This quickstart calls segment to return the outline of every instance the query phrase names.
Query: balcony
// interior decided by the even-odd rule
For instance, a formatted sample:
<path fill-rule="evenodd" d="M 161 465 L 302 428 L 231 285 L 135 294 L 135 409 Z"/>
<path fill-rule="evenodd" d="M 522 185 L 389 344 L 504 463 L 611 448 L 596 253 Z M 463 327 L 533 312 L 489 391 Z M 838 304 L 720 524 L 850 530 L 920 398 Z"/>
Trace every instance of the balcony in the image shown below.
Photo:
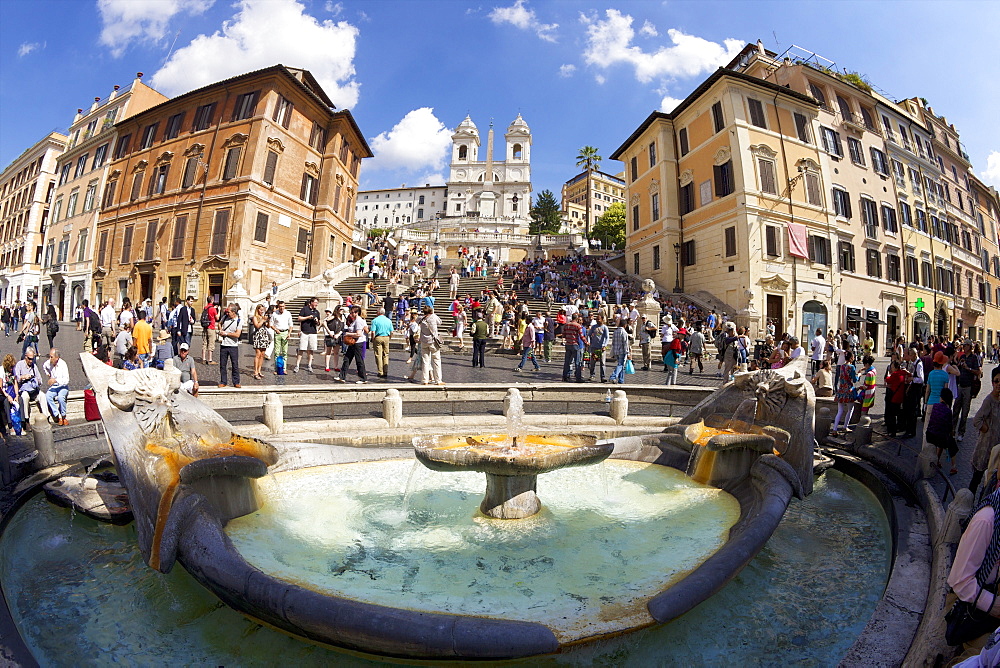
<path fill-rule="evenodd" d="M 48 274 L 54 278 L 63 276 L 68 274 L 68 263 L 56 263 L 51 265 L 48 269 Z"/>
<path fill-rule="evenodd" d="M 866 122 L 863 115 L 853 112 L 847 116 L 841 115 L 841 124 L 846 128 L 854 131 L 861 135 L 866 131 L 871 132 L 877 135 L 881 136 L 881 130 L 873 123 Z"/>
<path fill-rule="evenodd" d="M 969 297 L 957 299 L 960 306 L 968 313 L 972 315 L 984 315 L 985 313 L 984 302 L 980 300 Z"/>

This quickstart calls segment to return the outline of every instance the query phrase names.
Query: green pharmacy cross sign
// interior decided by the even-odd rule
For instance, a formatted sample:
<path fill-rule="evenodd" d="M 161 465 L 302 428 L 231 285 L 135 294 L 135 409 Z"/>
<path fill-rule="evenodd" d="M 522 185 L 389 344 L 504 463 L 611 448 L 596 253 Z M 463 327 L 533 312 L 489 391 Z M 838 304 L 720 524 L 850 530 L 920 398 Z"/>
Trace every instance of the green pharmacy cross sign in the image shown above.
<path fill-rule="evenodd" d="M 925 304 L 924 300 L 922 298 L 918 298 L 913 304 L 915 308 L 919 311 L 922 311 Z"/>

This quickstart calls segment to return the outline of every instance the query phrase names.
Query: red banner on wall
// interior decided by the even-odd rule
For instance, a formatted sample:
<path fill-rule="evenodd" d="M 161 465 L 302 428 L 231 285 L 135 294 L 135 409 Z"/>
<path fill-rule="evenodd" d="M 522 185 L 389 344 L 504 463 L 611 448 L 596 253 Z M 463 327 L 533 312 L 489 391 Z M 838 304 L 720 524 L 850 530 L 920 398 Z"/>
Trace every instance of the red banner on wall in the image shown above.
<path fill-rule="evenodd" d="M 807 232 L 806 228 L 803 224 L 795 223 L 788 223 L 789 243 L 789 254 L 798 257 L 805 258 L 809 258 L 807 239 Z"/>

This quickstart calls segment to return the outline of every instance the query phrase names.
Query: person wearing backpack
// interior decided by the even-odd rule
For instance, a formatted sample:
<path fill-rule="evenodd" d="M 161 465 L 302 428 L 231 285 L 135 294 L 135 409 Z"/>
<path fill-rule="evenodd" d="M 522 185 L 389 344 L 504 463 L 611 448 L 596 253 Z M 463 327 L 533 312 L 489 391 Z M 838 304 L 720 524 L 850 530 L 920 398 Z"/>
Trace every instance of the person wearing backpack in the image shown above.
<path fill-rule="evenodd" d="M 203 330 L 203 340 L 202 359 L 205 364 L 210 365 L 216 364 L 213 360 L 213 355 L 215 347 L 219 340 L 218 320 L 219 316 L 218 309 L 214 303 L 213 297 L 209 296 L 201 313 L 199 322 Z"/>

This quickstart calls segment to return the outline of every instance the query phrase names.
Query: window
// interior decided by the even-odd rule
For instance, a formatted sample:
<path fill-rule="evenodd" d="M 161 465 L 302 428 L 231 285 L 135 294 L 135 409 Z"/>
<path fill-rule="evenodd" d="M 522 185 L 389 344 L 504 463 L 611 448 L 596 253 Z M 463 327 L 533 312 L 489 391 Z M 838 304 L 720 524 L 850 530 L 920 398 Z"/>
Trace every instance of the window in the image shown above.
<path fill-rule="evenodd" d="M 847 142 L 849 150 L 849 154 L 852 162 L 861 166 L 865 166 L 866 165 L 863 148 L 860 141 L 852 137 L 848 137 Z"/>
<path fill-rule="evenodd" d="M 823 148 L 826 152 L 839 158 L 844 156 L 839 134 L 833 130 L 821 125 L 821 133 Z"/>
<path fill-rule="evenodd" d="M 632 214 L 633 230 L 638 230 L 640 226 L 640 210 L 639 205 L 634 205 L 632 209 Z"/>
<path fill-rule="evenodd" d="M 108 208 L 112 206 L 114 202 L 114 198 L 117 182 L 117 180 L 111 180 L 106 184 L 102 204 L 102 208 Z"/>
<path fill-rule="evenodd" d="M 268 214 L 259 211 L 257 214 L 254 235 L 254 241 L 266 243 L 269 217 Z"/>
<path fill-rule="evenodd" d="M 652 220 L 655 221 L 660 218 L 659 197 L 659 193 L 654 193 L 651 197 L 651 208 Z"/>
<path fill-rule="evenodd" d="M 872 113 L 867 107 L 861 106 L 861 111 L 864 124 L 867 129 L 874 132 L 878 132 L 873 119 Z"/>
<path fill-rule="evenodd" d="M 300 192 L 300 199 L 305 202 L 314 205 L 316 204 L 318 192 L 318 183 L 316 178 L 308 174 L 304 174 L 302 180 Z M 456 211 L 460 211 L 460 204 L 456 204 Z"/>
<path fill-rule="evenodd" d="M 241 150 L 241 146 L 235 146 L 228 149 L 226 155 L 222 177 L 223 181 L 232 179 L 236 177 L 238 171 L 238 167 Z"/>
<path fill-rule="evenodd" d="M 637 275 L 639 274 L 640 262 L 640 258 L 639 253 L 633 253 L 633 273 Z"/>
<path fill-rule="evenodd" d="M 150 148 L 155 141 L 159 123 L 158 122 L 146 126 L 143 131 L 141 137 L 139 149 L 144 150 Z"/>
<path fill-rule="evenodd" d="M 184 242 L 186 237 L 187 217 L 185 214 L 177 217 L 174 227 L 174 231 L 172 241 L 170 258 L 182 258 L 184 249 Z"/>
<path fill-rule="evenodd" d="M 260 91 L 255 91 L 242 94 L 238 96 L 233 111 L 231 119 L 232 122 L 246 119 L 250 117 L 254 114 L 258 96 Z"/>
<path fill-rule="evenodd" d="M 308 244 L 308 229 L 301 227 L 298 228 L 297 239 L 296 253 L 303 255 L 307 254 Z"/>
<path fill-rule="evenodd" d="M 778 228 L 771 225 L 765 225 L 765 252 L 768 257 L 780 257 Z"/>
<path fill-rule="evenodd" d="M 89 154 L 84 154 L 78 158 L 75 169 L 74 174 L 74 178 L 78 178 L 86 173 L 86 164 L 89 158 Z"/>
<path fill-rule="evenodd" d="M 900 219 L 904 225 L 912 227 L 913 223 L 912 218 L 912 214 L 910 206 L 904 202 L 900 202 Z"/>
<path fill-rule="evenodd" d="M 932 271 L 932 266 L 929 261 L 922 261 L 921 266 L 921 286 L 928 288 L 933 288 Z"/>
<path fill-rule="evenodd" d="M 905 170 L 903 164 L 899 161 L 894 159 L 891 161 L 894 175 L 897 181 L 900 186 L 905 187 Z"/>
<path fill-rule="evenodd" d="M 897 282 L 901 282 L 901 268 L 900 259 L 898 255 L 891 254 L 886 256 L 886 278 L 890 281 Z"/>
<path fill-rule="evenodd" d="M 774 195 L 778 194 L 775 171 L 775 165 L 773 161 L 765 158 L 758 158 L 759 174 L 761 191 L 767 193 Z"/>
<path fill-rule="evenodd" d="M 711 108 L 715 133 L 722 131 L 724 129 L 725 125 L 721 102 L 715 102 Z"/>
<path fill-rule="evenodd" d="M 293 106 L 291 102 L 279 94 L 272 119 L 286 129 L 289 127 Z"/>
<path fill-rule="evenodd" d="M 105 230 L 100 233 L 99 245 L 97 262 L 97 266 L 102 267 L 106 267 L 107 251 L 109 231 Z"/>
<path fill-rule="evenodd" d="M 109 144 L 106 143 L 98 147 L 95 151 L 94 159 L 92 169 L 97 169 L 102 168 L 106 160 Z"/>
<path fill-rule="evenodd" d="M 838 106 L 842 119 L 846 121 L 853 121 L 853 114 L 849 104 L 846 99 L 839 95 L 836 96 Z"/>
<path fill-rule="evenodd" d="M 69 196 L 68 200 L 66 216 L 68 218 L 74 217 L 77 213 L 78 189 L 74 189 Z"/>
<path fill-rule="evenodd" d="M 920 208 L 916 209 L 917 219 L 917 229 L 921 231 L 926 233 L 928 231 L 926 215 L 924 211 Z"/>
<path fill-rule="evenodd" d="M 689 213 L 695 209 L 694 188 L 694 183 L 689 183 L 680 188 L 680 202 L 679 200 L 680 214 L 683 215 Z"/>
<path fill-rule="evenodd" d="M 263 182 L 269 185 L 274 185 L 275 174 L 276 170 L 276 165 L 278 158 L 278 153 L 274 151 L 268 151 L 263 176 Z"/>
<path fill-rule="evenodd" d="M 867 275 L 874 278 L 881 278 L 881 258 L 879 252 L 874 249 L 866 249 L 866 265 Z"/>
<path fill-rule="evenodd" d="M 80 231 L 78 239 L 77 255 L 76 262 L 82 262 L 86 261 L 87 250 L 89 233 L 88 229 L 85 228 Z"/>
<path fill-rule="evenodd" d="M 309 145 L 316 150 L 321 152 L 324 150 L 326 141 L 326 132 L 325 128 L 314 121 L 312 128 L 309 141 Z"/>
<path fill-rule="evenodd" d="M 340 209 L 340 201 L 342 189 L 342 185 L 338 183 L 335 188 L 335 192 L 334 196 L 333 207 L 335 213 L 339 213 Z"/>
<path fill-rule="evenodd" d="M 61 166 L 60 171 L 60 175 L 58 183 L 60 186 L 66 183 L 70 180 L 72 165 L 68 162 Z"/>
<path fill-rule="evenodd" d="M 882 204 L 881 209 L 883 228 L 886 231 L 894 234 L 898 232 L 898 229 L 895 209 L 891 205 Z"/>
<path fill-rule="evenodd" d="M 126 134 L 118 138 L 114 154 L 114 159 L 121 159 L 129 153 L 129 149 L 131 134 Z"/>
<path fill-rule="evenodd" d="M 689 144 L 687 128 L 682 128 L 679 132 L 678 137 L 679 141 L 679 145 L 681 156 L 686 155 L 689 151 Z"/>
<path fill-rule="evenodd" d="M 876 203 L 872 200 L 866 197 L 862 197 L 860 201 L 862 217 L 862 223 L 864 227 L 866 236 L 871 239 L 877 239 L 878 221 L 878 213 Z"/>
<path fill-rule="evenodd" d="M 93 209 L 94 207 L 96 196 L 97 183 L 93 182 L 88 185 L 85 195 L 83 209 L 85 212 Z"/>
<path fill-rule="evenodd" d="M 832 197 L 834 205 L 835 215 L 849 219 L 852 217 L 852 213 L 849 193 L 845 190 L 835 186 L 832 190 Z"/>
<path fill-rule="evenodd" d="M 653 270 L 659 270 L 661 262 L 660 253 L 660 245 L 653 245 Z"/>
<path fill-rule="evenodd" d="M 63 202 L 60 196 L 56 201 L 53 207 L 53 212 L 52 219 L 53 223 L 58 222 L 60 218 L 62 213 L 62 208 Z"/>
<path fill-rule="evenodd" d="M 885 176 L 889 175 L 888 165 L 885 153 L 874 146 L 870 148 L 874 170 L 881 175 Z"/>
<path fill-rule="evenodd" d="M 724 229 L 724 257 L 730 257 L 735 256 L 737 252 L 736 241 L 736 227 L 728 227 Z"/>
<path fill-rule="evenodd" d="M 213 102 L 205 105 L 199 106 L 196 110 L 194 117 L 192 128 L 192 132 L 203 131 L 212 125 L 214 118 L 214 112 L 218 103 Z"/>
<path fill-rule="evenodd" d="M 181 112 L 170 117 L 167 122 L 165 133 L 164 140 L 171 140 L 177 137 L 180 131 L 184 119 L 185 113 Z"/>
<path fill-rule="evenodd" d="M 715 194 L 719 197 L 724 197 L 734 192 L 733 169 L 731 160 L 723 164 L 714 166 L 715 184 Z"/>
<path fill-rule="evenodd" d="M 418 220 L 422 220 L 424 216 L 424 209 L 420 207 L 417 211 L 417 218 Z"/>
<path fill-rule="evenodd" d="M 829 266 L 832 262 L 831 244 L 829 238 L 813 235 L 809 235 L 808 243 L 809 259 L 816 263 Z"/>
<path fill-rule="evenodd" d="M 891 122 L 887 116 L 883 115 L 882 120 L 884 128 L 886 134 L 886 138 L 895 143 L 896 141 Z"/>
<path fill-rule="evenodd" d="M 226 254 L 226 245 L 230 212 L 228 209 L 221 209 L 216 211 L 213 225 L 210 249 L 210 255 L 222 256 Z"/>
<path fill-rule="evenodd" d="M 425 197 L 424 195 L 420 195 L 418 199 L 418 204 L 420 205 L 424 205 L 425 203 Z"/>
<path fill-rule="evenodd" d="M 854 272 L 855 270 L 855 253 L 853 244 L 847 241 L 840 241 L 838 244 L 838 256 L 841 271 Z"/>
<path fill-rule="evenodd" d="M 919 281 L 918 264 L 916 257 L 912 256 L 907 256 L 905 265 L 906 279 L 907 283 L 916 285 Z"/>
<path fill-rule="evenodd" d="M 806 172 L 804 177 L 806 188 L 806 198 L 808 203 L 817 206 L 822 206 L 822 201 L 819 175 L 814 172 Z"/>
<path fill-rule="evenodd" d="M 150 195 L 154 195 L 163 194 L 165 191 L 167 176 L 169 169 L 169 164 L 165 164 L 155 167 L 150 181 Z"/>
<path fill-rule="evenodd" d="M 683 243 L 681 247 L 681 262 L 682 266 L 691 266 L 696 264 L 696 249 L 694 240 L 690 240 Z"/>
<path fill-rule="evenodd" d="M 633 156 L 630 161 L 631 173 L 631 180 L 634 182 L 637 178 L 638 173 L 637 162 L 637 157 Z"/>
<path fill-rule="evenodd" d="M 134 175 L 132 187 L 130 195 L 130 201 L 134 201 L 140 196 L 141 192 L 142 181 L 144 172 L 140 171 Z"/>
<path fill-rule="evenodd" d="M 649 163 L 650 169 L 654 167 L 656 163 L 656 146 L 655 142 L 650 143 L 648 149 L 649 159 Z"/>
<path fill-rule="evenodd" d="M 811 143 L 811 136 L 809 130 L 809 123 L 807 117 L 796 112 L 794 115 L 794 119 L 797 135 L 800 141 L 807 143 Z"/>
<path fill-rule="evenodd" d="M 752 125 L 766 129 L 767 127 L 766 119 L 763 106 L 759 100 L 752 98 L 747 99 L 750 116 L 750 121 Z"/>
<path fill-rule="evenodd" d="M 197 176 L 198 163 L 200 162 L 200 156 L 190 156 L 186 161 L 182 182 L 182 188 L 189 188 L 195 183 Z"/>
<path fill-rule="evenodd" d="M 148 261 L 153 259 L 155 251 L 155 244 L 158 228 L 158 220 L 150 220 L 147 224 L 145 241 L 143 259 Z"/>
<path fill-rule="evenodd" d="M 129 225 L 124 228 L 121 256 L 120 259 L 120 264 L 126 264 L 130 262 L 131 248 L 134 230 L 134 225 Z"/>

